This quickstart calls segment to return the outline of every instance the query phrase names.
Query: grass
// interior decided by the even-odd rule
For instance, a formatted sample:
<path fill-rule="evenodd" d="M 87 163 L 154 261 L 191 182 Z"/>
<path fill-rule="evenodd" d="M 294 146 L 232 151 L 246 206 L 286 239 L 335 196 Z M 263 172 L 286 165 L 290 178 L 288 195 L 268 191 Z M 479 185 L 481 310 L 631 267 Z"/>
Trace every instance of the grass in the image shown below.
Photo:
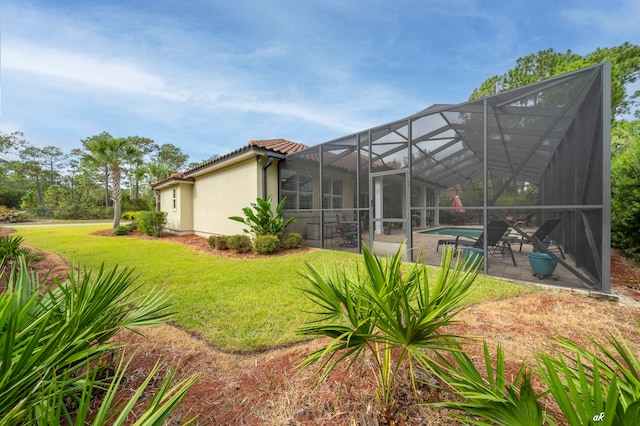
<path fill-rule="evenodd" d="M 327 250 L 321 250 L 263 259 L 231 259 L 198 252 L 170 241 L 96 236 L 90 233 L 110 226 L 103 224 L 78 226 L 32 226 L 18 228 L 18 232 L 30 246 L 60 254 L 66 261 L 77 267 L 98 268 L 102 262 L 108 266 L 120 265 L 134 268 L 145 291 L 166 291 L 175 303 L 177 313 L 175 320 L 178 325 L 202 337 L 221 350 L 233 352 L 260 351 L 291 344 L 307 339 L 295 332 L 305 323 L 316 318 L 307 312 L 313 308 L 299 289 L 308 285 L 298 273 L 309 263 L 322 270 L 325 264 L 331 269 L 336 265 L 355 271 L 361 259 L 361 255 Z M 503 298 L 527 291 L 534 291 L 531 287 L 480 276 L 476 281 L 467 302 L 472 303 L 482 300 Z"/>

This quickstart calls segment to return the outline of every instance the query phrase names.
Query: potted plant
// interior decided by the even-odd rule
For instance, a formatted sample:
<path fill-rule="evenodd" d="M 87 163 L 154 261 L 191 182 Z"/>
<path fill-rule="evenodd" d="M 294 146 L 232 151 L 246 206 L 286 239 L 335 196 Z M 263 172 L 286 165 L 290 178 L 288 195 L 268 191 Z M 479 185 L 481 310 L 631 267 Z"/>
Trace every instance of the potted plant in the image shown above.
<path fill-rule="evenodd" d="M 385 222 L 383 227 L 383 231 L 385 235 L 389 235 L 394 228 L 395 230 L 398 226 L 398 223 L 392 222 Z"/>
<path fill-rule="evenodd" d="M 529 262 L 533 271 L 533 275 L 540 279 L 548 277 L 552 275 L 557 265 L 557 261 L 551 256 L 534 248 L 533 252 L 528 254 Z M 550 240 L 548 236 L 540 242 L 546 247 L 548 247 Z"/>

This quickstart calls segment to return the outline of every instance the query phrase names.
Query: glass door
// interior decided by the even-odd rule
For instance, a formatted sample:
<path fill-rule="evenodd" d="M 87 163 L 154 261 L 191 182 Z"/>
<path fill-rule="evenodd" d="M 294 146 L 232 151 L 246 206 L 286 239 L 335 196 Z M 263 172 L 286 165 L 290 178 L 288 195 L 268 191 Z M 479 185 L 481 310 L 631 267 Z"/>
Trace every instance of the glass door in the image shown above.
<path fill-rule="evenodd" d="M 379 255 L 394 254 L 403 242 L 407 242 L 406 247 L 411 247 L 411 225 L 408 218 L 410 195 L 408 191 L 407 178 L 408 174 L 406 170 L 394 170 L 370 174 L 370 192 L 371 196 L 369 234 L 370 245 L 375 253 Z"/>

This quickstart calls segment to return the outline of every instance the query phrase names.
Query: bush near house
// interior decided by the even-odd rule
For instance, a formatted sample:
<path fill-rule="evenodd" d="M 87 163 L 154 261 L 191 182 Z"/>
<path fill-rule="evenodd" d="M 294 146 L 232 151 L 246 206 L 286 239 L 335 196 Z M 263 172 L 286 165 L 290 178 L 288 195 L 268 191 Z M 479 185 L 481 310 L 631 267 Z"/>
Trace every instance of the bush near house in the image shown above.
<path fill-rule="evenodd" d="M 253 251 L 253 246 L 250 237 L 246 235 L 233 235 L 228 237 L 228 244 L 230 249 L 234 250 L 239 253 L 247 253 Z"/>
<path fill-rule="evenodd" d="M 215 247 L 218 250 L 228 250 L 229 248 L 228 240 L 229 236 L 220 235 L 215 237 L 214 241 Z"/>
<path fill-rule="evenodd" d="M 137 215 L 137 226 L 139 231 L 147 235 L 152 236 L 158 237 L 162 235 L 164 228 L 166 224 L 166 219 L 167 213 L 159 211 L 140 211 Z"/>
<path fill-rule="evenodd" d="M 280 247 L 281 242 L 278 236 L 272 235 L 263 235 L 257 236 L 254 240 L 254 249 L 256 253 L 263 254 L 270 254 L 276 252 Z"/>
<path fill-rule="evenodd" d="M 283 246 L 289 248 L 296 248 L 300 246 L 302 242 L 303 238 L 301 234 L 293 232 L 284 235 L 282 242 Z"/>
<path fill-rule="evenodd" d="M 116 235 L 127 235 L 129 234 L 137 228 L 136 222 L 132 222 L 132 223 L 125 225 L 120 225 L 116 227 L 112 232 Z"/>

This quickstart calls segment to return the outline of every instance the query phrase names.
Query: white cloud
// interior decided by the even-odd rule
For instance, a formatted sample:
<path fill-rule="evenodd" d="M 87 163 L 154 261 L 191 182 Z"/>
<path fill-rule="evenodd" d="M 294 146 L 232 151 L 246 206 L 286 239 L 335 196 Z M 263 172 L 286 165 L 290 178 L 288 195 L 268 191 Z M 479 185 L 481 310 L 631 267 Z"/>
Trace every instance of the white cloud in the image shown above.
<path fill-rule="evenodd" d="M 164 78 L 156 74 L 148 72 L 128 61 L 94 55 L 72 52 L 60 49 L 48 48 L 20 41 L 11 41 L 6 43 L 3 49 L 3 68 L 24 73 L 29 73 L 41 78 L 51 78 L 68 81 L 73 84 L 79 84 L 137 95 L 143 95 L 178 101 L 185 101 L 188 97 L 187 93 L 170 88 Z"/>

